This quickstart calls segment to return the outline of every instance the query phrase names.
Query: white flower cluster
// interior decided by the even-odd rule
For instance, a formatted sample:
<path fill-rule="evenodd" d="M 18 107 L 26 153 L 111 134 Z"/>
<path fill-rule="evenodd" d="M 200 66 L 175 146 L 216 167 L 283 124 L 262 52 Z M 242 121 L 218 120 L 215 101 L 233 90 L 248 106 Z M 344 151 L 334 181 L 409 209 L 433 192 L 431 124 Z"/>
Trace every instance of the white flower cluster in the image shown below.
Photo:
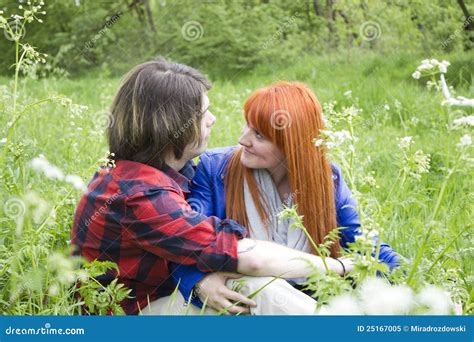
<path fill-rule="evenodd" d="M 458 148 L 462 149 L 468 147 L 472 145 L 472 139 L 470 135 L 469 134 L 465 134 L 460 138 L 460 142 L 457 145 Z"/>
<path fill-rule="evenodd" d="M 85 186 L 84 183 L 80 177 L 76 175 L 65 175 L 61 169 L 54 165 L 49 162 L 44 156 L 45 155 L 40 154 L 39 156 L 31 160 L 30 165 L 34 170 L 41 172 L 48 178 L 57 180 L 64 181 L 73 185 L 77 189 L 81 190 L 85 190 Z"/>
<path fill-rule="evenodd" d="M 392 286 L 387 282 L 381 278 L 367 278 L 358 289 L 351 294 L 346 294 L 333 298 L 324 309 L 324 313 L 329 315 L 406 315 L 415 313 L 419 314 L 436 315 L 445 315 L 452 314 L 454 309 L 454 305 L 449 295 L 442 289 L 429 285 L 425 286 L 417 295 L 409 286 L 401 285 Z"/>
<path fill-rule="evenodd" d="M 328 147 L 326 148 L 332 149 L 340 146 L 346 142 L 351 140 L 352 139 L 350 133 L 346 130 L 337 131 L 323 130 L 321 133 L 326 137 L 324 138 L 325 139 L 321 138 L 315 140 L 314 143 L 316 147 L 317 147 L 324 145 Z"/>
<path fill-rule="evenodd" d="M 48 268 L 57 272 L 57 278 L 59 282 L 65 284 L 69 284 L 76 280 L 76 275 L 74 271 L 74 266 L 71 260 L 65 256 L 59 253 L 55 252 L 48 257 Z"/>
<path fill-rule="evenodd" d="M 34 20 L 39 21 L 37 22 L 41 23 L 44 21 L 36 16 L 40 14 L 45 15 L 47 11 L 40 11 L 42 7 L 43 5 L 44 7 L 44 1 L 40 1 L 38 4 L 36 1 L 30 2 L 32 1 L 28 1 L 26 4 L 26 8 L 22 5 L 20 4 L 18 8 L 24 11 L 22 16 L 18 15 L 11 16 L 15 19 L 19 20 L 23 19 L 30 23 Z"/>
<path fill-rule="evenodd" d="M 444 60 L 440 62 L 436 59 L 424 59 L 426 60 L 422 60 L 421 64 L 417 67 L 416 71 L 411 75 L 415 79 L 419 79 L 424 71 L 429 71 L 437 73 L 443 73 L 443 74 L 447 72 L 447 69 L 450 64 L 451 63 L 445 60 Z"/>
<path fill-rule="evenodd" d="M 470 115 L 470 116 L 463 117 L 453 120 L 454 128 L 458 128 L 464 126 L 474 126 L 474 115 Z"/>
<path fill-rule="evenodd" d="M 407 136 L 400 139 L 398 139 L 398 145 L 400 149 L 407 150 L 410 148 L 413 143 L 413 139 L 411 136 Z"/>
<path fill-rule="evenodd" d="M 403 154 L 402 162 L 401 166 L 405 174 L 417 180 L 420 180 L 422 174 L 429 172 L 430 166 L 430 154 L 425 154 L 422 150 L 418 150 L 414 153 L 410 153 L 410 149 L 414 142 L 412 136 L 407 136 L 396 140 L 398 140 L 398 146 Z"/>

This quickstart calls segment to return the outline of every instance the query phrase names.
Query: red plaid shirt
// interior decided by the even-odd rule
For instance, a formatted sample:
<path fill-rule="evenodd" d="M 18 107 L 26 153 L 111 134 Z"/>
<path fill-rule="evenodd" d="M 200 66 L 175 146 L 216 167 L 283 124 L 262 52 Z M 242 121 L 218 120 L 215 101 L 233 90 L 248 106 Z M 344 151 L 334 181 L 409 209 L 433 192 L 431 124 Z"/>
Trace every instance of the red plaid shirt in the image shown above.
<path fill-rule="evenodd" d="M 102 170 L 96 173 L 80 201 L 76 212 L 72 233 L 72 243 L 76 248 L 75 255 L 81 255 L 87 260 L 113 261 L 118 265 L 119 273 L 110 272 L 99 279 L 105 286 L 116 277 L 131 290 L 132 298 L 124 301 L 122 306 L 127 314 L 137 314 L 139 310 L 158 298 L 170 295 L 176 288 L 170 276 L 169 262 L 196 266 L 203 271 L 226 271 L 235 272 L 237 268 L 237 241 L 245 236 L 245 229 L 232 220 L 221 220 L 215 217 L 206 217 L 192 210 L 184 198 L 188 190 L 189 178 L 183 175 L 193 176 L 194 170 L 190 162 L 180 173 L 168 167 L 163 171 L 141 163 L 123 160 L 116 162 L 116 168 Z"/>

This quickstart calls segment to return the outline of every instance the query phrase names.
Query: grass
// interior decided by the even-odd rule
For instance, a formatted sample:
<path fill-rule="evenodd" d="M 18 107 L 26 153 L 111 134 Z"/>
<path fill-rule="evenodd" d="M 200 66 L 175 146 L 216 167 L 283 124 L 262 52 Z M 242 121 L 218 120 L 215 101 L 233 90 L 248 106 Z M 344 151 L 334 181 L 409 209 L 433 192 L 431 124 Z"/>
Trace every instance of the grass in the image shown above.
<path fill-rule="evenodd" d="M 427 90 L 422 81 L 414 80 L 411 76 L 422 58 L 448 59 L 452 64 L 447 74 L 448 81 L 461 96 L 474 98 L 474 89 L 471 84 L 473 63 L 468 55 L 423 56 L 400 53 L 388 56 L 357 52 L 348 52 L 337 55 L 303 56 L 285 67 L 274 70 L 269 66 L 258 67 L 252 75 L 225 80 L 214 80 L 214 87 L 210 92 L 211 110 L 217 118 L 209 143 L 212 147 L 236 145 L 243 124 L 242 105 L 251 91 L 280 79 L 297 80 L 307 83 L 324 104 L 336 100 L 339 107 L 355 104 L 363 110 L 357 128 L 357 156 L 360 167 L 354 175 L 363 199 L 377 204 L 376 218 L 385 239 L 397 252 L 414 261 L 425 236 L 427 244 L 413 279 L 421 278 L 457 292 L 451 295 L 469 305 L 472 300 L 472 266 L 473 255 L 472 242 L 473 203 L 472 164 L 465 160 L 458 162 L 456 169 L 448 178 L 448 169 L 453 169 L 458 154 L 456 146 L 463 131 L 453 131 L 446 128 L 456 117 L 472 115 L 472 109 L 447 109 L 439 105 L 442 99 L 439 92 Z M 11 148 L 1 174 L 0 197 L 4 203 L 13 198 L 18 198 L 31 221 L 20 222 L 4 209 L 0 221 L 0 263 L 7 266 L 0 273 L 0 307 L 9 314 L 58 313 L 69 314 L 77 311 L 64 296 L 40 305 L 34 296 L 52 297 L 47 292 L 54 280 L 54 273 L 44 265 L 53 251 L 64 252 L 67 248 L 75 205 L 81 193 L 64 183 L 47 179 L 28 168 L 28 161 L 40 154 L 69 174 L 77 174 L 87 182 L 97 167 L 97 161 L 108 152 L 103 132 L 108 123 L 106 113 L 121 79 L 92 74 L 80 79 L 20 79 L 17 107 L 57 94 L 70 98 L 72 103 L 47 102 L 36 107 L 20 119 L 14 131 Z M 402 181 L 397 176 L 402 165 L 397 138 L 412 136 L 415 142 L 414 147 L 431 156 L 431 169 L 418 181 L 408 178 Z M 13 82 L 5 78 L 0 78 L 0 127 L 6 127 L 11 118 L 11 96 Z M 378 186 L 363 181 L 370 170 Z M 18 298 L 12 299 L 12 288 L 21 283 Z M 17 260 L 16 275 L 12 275 L 12 260 Z M 41 263 L 25 266 L 30 259 Z M 40 219 L 34 223 L 35 210 Z M 351 89 L 351 96 L 343 95 Z M 87 105 L 87 109 L 75 105 Z M 18 253 L 25 254 L 19 260 Z"/>

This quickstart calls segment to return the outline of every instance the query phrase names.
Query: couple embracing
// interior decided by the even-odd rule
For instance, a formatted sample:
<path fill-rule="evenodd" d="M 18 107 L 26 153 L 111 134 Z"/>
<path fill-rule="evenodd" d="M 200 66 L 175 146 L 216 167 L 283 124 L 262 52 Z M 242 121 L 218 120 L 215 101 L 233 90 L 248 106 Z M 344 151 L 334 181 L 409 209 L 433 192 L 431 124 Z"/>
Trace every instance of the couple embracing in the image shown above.
<path fill-rule="evenodd" d="M 351 258 L 340 258 L 340 251 L 356 238 L 360 225 L 355 202 L 338 166 L 330 163 L 322 146 L 316 147 L 313 142 L 324 125 L 320 103 L 312 91 L 302 83 L 280 81 L 251 93 L 244 106 L 245 125 L 236 146 L 206 150 L 216 117 L 210 111 L 211 105 L 207 94 L 211 87 L 209 80 L 195 68 L 161 59 L 137 65 L 128 73 L 114 99 L 111 110 L 113 124 L 107 132 L 110 151 L 114 153 L 115 167 L 104 168 L 95 174 L 77 207 L 72 234 L 75 253 L 89 260 L 114 261 L 118 266 L 118 272 L 109 272 L 98 279 L 104 286 L 116 278 L 131 290 L 130 298 L 121 303 L 126 314 L 179 315 L 194 314 L 315 315 L 316 302 L 303 288 L 302 284 L 314 267 L 326 272 L 322 260 L 312 248 L 303 231 L 289 228 L 292 219 L 280 220 L 275 215 L 286 206 L 296 205 L 308 232 L 317 244 L 332 230 L 340 226 L 339 241 L 331 246 L 331 257 L 326 258 L 328 268 L 344 276 L 353 270 Z M 378 259 L 393 268 L 397 266 L 400 258 L 388 245 L 382 242 Z M 197 167 L 192 160 L 199 156 L 200 160 Z"/>

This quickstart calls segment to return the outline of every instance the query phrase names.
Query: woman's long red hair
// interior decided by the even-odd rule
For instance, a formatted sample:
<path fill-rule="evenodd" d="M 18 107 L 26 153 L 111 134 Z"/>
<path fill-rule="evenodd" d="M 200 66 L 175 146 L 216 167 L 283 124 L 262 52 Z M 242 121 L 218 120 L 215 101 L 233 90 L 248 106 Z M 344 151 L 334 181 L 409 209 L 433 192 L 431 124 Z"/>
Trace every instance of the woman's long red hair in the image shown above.
<path fill-rule="evenodd" d="M 297 204 L 299 215 L 303 215 L 303 222 L 310 235 L 318 245 L 322 243 L 325 236 L 333 229 L 337 227 L 332 169 L 323 146 L 317 148 L 312 141 L 320 136 L 320 130 L 324 128 L 321 105 L 312 91 L 304 84 L 297 82 L 286 82 L 280 81 L 270 86 L 256 90 L 247 100 L 244 106 L 244 113 L 247 123 L 258 131 L 279 147 L 286 157 L 288 172 L 288 177 L 292 191 L 293 204 Z M 244 166 L 240 161 L 242 150 L 240 147 L 233 155 L 229 163 L 225 179 L 226 193 L 226 215 L 249 228 L 249 222 L 246 212 L 243 188 L 245 177 L 260 216 L 263 222 L 268 222 L 269 214 L 260 194 L 251 169 Z M 331 256 L 335 257 L 339 256 L 339 241 L 331 246 Z"/>

